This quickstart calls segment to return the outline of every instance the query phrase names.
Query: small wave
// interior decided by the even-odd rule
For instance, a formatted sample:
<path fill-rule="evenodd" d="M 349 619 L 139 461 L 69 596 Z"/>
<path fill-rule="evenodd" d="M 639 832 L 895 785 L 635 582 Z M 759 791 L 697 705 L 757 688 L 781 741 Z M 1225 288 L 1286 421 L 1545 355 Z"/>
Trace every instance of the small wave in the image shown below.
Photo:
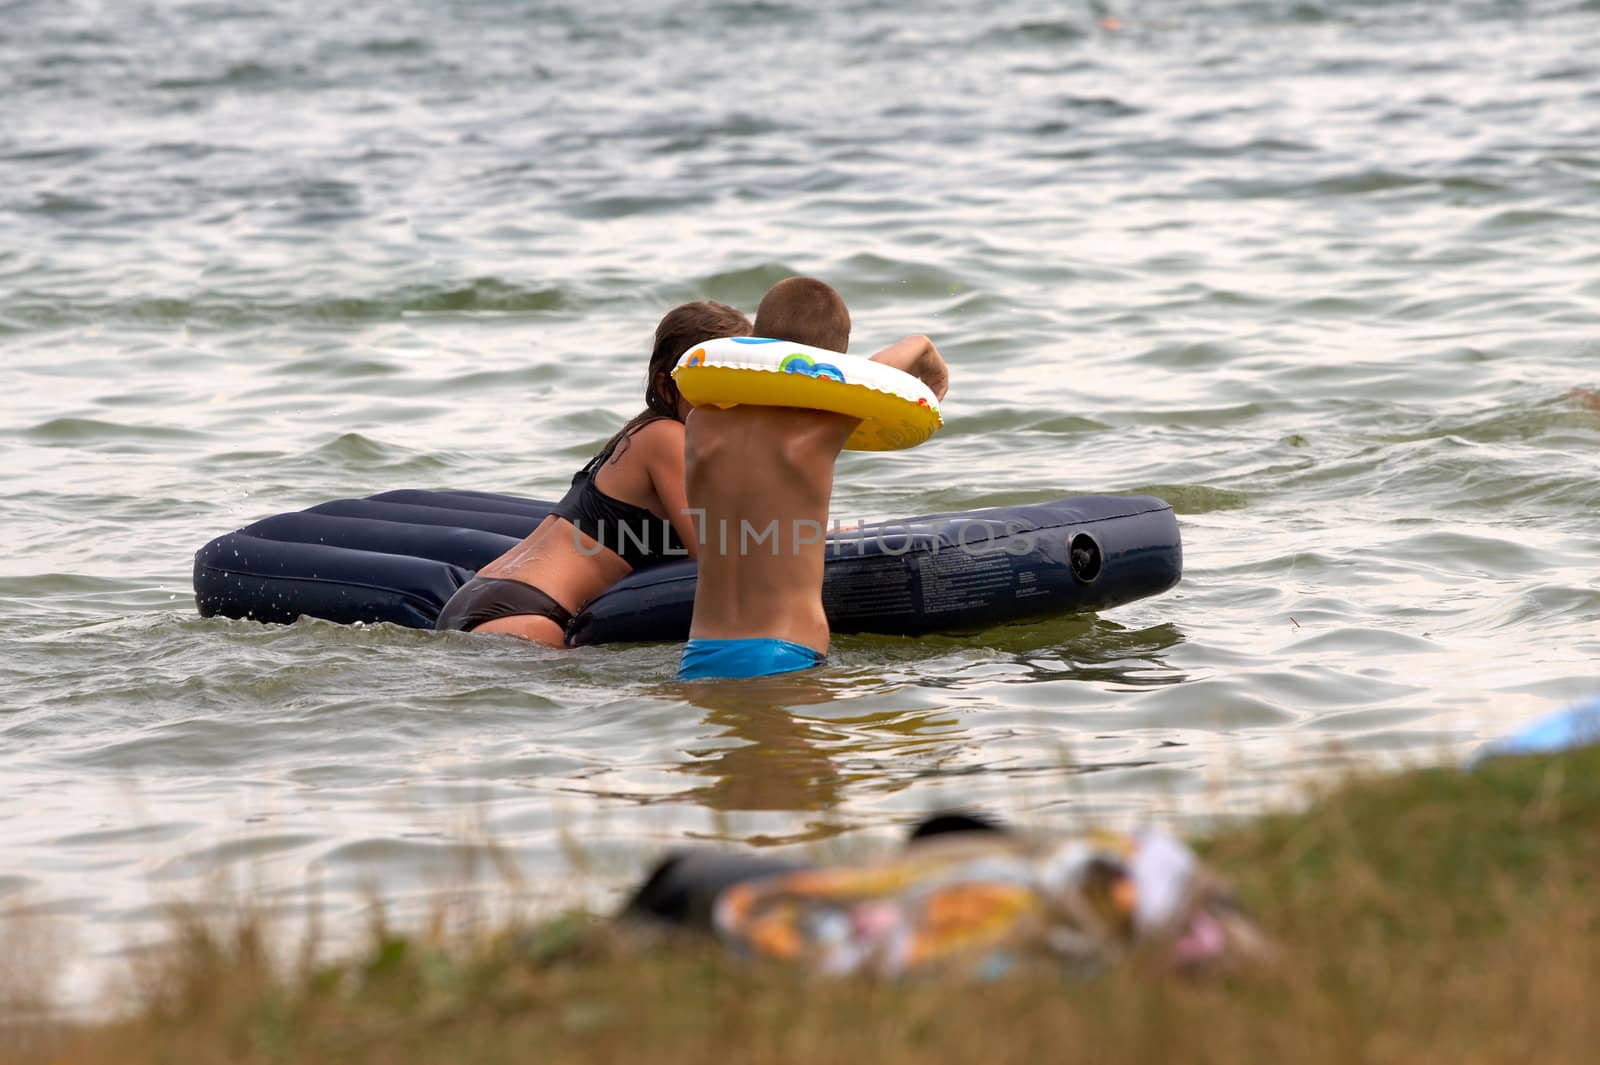
<path fill-rule="evenodd" d="M 1485 444 L 1544 441 L 1553 436 L 1561 436 L 1569 429 L 1599 429 L 1593 416 L 1584 414 L 1582 398 L 1569 395 L 1559 401 L 1532 406 L 1497 410 L 1476 415 L 1453 415 L 1426 418 L 1410 427 L 1395 429 L 1374 439 L 1394 443 L 1407 443 L 1451 437 L 1473 443 Z M 1487 361 L 1492 355 L 1462 348 L 1478 361 Z M 1452 361 L 1463 362 L 1468 360 L 1459 356 Z"/>
<path fill-rule="evenodd" d="M 1511 209 L 1491 215 L 1473 228 L 1473 232 L 1486 235 L 1546 228 L 1568 234 L 1575 228 L 1593 227 L 1600 223 L 1600 217 L 1570 212 L 1534 209 Z"/>
<path fill-rule="evenodd" d="M 217 74 L 169 77 L 158 79 L 150 83 L 150 88 L 157 91 L 188 91 L 200 89 L 243 88 L 257 88 L 272 85 L 285 79 L 287 73 L 303 73 L 303 70 L 283 70 L 252 61 L 246 61 L 230 65 Z"/>
<path fill-rule="evenodd" d="M 252 7 L 234 0 L 192 0 L 181 8 L 187 17 L 197 20 L 197 24 L 204 25 L 227 22 L 263 22 L 272 20 L 278 14 L 267 7 Z"/>
<path fill-rule="evenodd" d="M 132 442 L 168 442 L 178 440 L 206 439 L 208 434 L 192 430 L 150 425 L 134 425 L 77 417 L 62 417 L 52 419 L 24 430 L 21 435 L 26 439 L 46 445 L 75 446 Z"/>
<path fill-rule="evenodd" d="M 961 417 L 961 431 L 963 435 L 989 436 L 1020 431 L 1029 431 L 1051 435 L 1072 436 L 1106 431 L 1111 428 L 1108 424 L 1085 416 L 1064 414 L 1057 410 L 1032 407 L 1010 407 L 993 406 Z"/>
<path fill-rule="evenodd" d="M 654 120 L 630 130 L 628 134 L 660 141 L 649 149 L 658 155 L 673 155 L 702 150 L 709 145 L 725 146 L 731 139 L 756 137 L 780 131 L 785 127 L 770 118 L 741 112 L 735 112 L 704 122 L 686 121 L 682 116 L 674 115 L 669 122 Z"/>
<path fill-rule="evenodd" d="M 1001 44 L 1014 43 L 1044 45 L 1077 43 L 1086 39 L 1090 35 L 1088 26 L 1080 21 L 1068 19 L 1037 19 L 992 29 L 981 38 L 984 42 Z"/>
<path fill-rule="evenodd" d="M 124 827 L 77 832 L 57 837 L 50 841 L 53 846 L 85 846 L 96 847 L 124 843 L 136 845 L 147 845 L 170 842 L 182 838 L 201 826 L 199 822 L 176 821 L 172 822 L 156 822 Z"/>
<path fill-rule="evenodd" d="M 423 56 L 431 50 L 431 43 L 424 38 L 413 36 L 392 38 L 379 38 L 366 41 L 359 46 L 360 51 L 373 55 L 386 57 L 405 56 Z"/>
<path fill-rule="evenodd" d="M 1210 368 L 1224 366 L 1238 357 L 1238 352 L 1224 345 L 1201 342 L 1197 343 L 1160 344 L 1135 356 L 1137 362 L 1160 366 L 1176 370 Z"/>
<path fill-rule="evenodd" d="M 371 358 L 333 358 L 319 355 L 274 366 L 271 372 L 274 376 L 297 378 L 313 376 L 344 380 L 394 376 L 402 372 L 401 368 L 389 362 Z"/>
<path fill-rule="evenodd" d="M 1290 303 L 1285 309 L 1289 315 L 1299 318 L 1326 317 L 1346 318 L 1373 314 L 1376 309 L 1369 302 L 1341 297 L 1323 296 Z"/>
<path fill-rule="evenodd" d="M 239 157 L 247 157 L 249 153 L 243 149 L 226 145 L 210 144 L 194 141 L 161 141 L 148 144 L 141 149 L 142 153 L 167 159 L 190 160 L 203 160 L 219 154 L 224 154 Z"/>
<path fill-rule="evenodd" d="M 0 577 L 0 597 L 26 599 L 73 594 L 99 595 L 127 591 L 127 582 L 72 573 L 46 573 L 15 577 Z"/>
<path fill-rule="evenodd" d="M 672 298 L 694 299 L 708 298 L 739 306 L 754 307 L 765 292 L 775 284 L 800 272 L 783 263 L 770 261 L 756 265 L 704 275 L 686 289 L 674 294 Z"/>
<path fill-rule="evenodd" d="M 1228 199 L 1320 199 L 1326 197 L 1362 196 L 1435 184 L 1437 179 L 1427 176 L 1408 174 L 1380 168 L 1375 168 L 1306 181 L 1230 180 L 1209 180 L 1196 185 L 1196 190 L 1210 190 Z"/>
<path fill-rule="evenodd" d="M 1311 24 L 1333 21 L 1333 15 L 1325 8 L 1319 5 L 1304 2 L 1300 2 L 1290 6 L 1286 13 L 1286 21 Z"/>
<path fill-rule="evenodd" d="M 1110 96 L 1066 94 L 1055 99 L 1055 105 L 1071 113 L 1111 118 L 1132 117 L 1146 113 L 1144 108 Z"/>
<path fill-rule="evenodd" d="M 1245 492 L 1202 485 L 1166 484 L 1150 484 L 1119 490 L 1119 494 L 1137 494 L 1154 496 L 1168 502 L 1176 513 L 1187 515 L 1204 514 L 1242 509 L 1248 506 L 1249 497 Z"/>
<path fill-rule="evenodd" d="M 104 210 L 104 205 L 94 200 L 87 198 L 50 192 L 45 192 L 36 197 L 32 212 L 47 216 L 66 216 L 92 213 Z"/>
<path fill-rule="evenodd" d="M 1484 178 L 1468 175 L 1458 175 L 1439 178 L 1436 183 L 1440 189 L 1453 191 L 1466 192 L 1500 193 L 1506 191 L 1507 187 L 1504 183 Z"/>
<path fill-rule="evenodd" d="M 1247 689 L 1247 680 L 1241 676 L 1227 679 L 1196 679 L 1180 685 L 1162 685 L 1140 694 L 1128 709 L 1127 726 L 1139 728 L 1164 727 L 1182 729 L 1205 729 L 1222 732 L 1290 726 L 1298 720 L 1304 712 L 1266 701 Z"/>
<path fill-rule="evenodd" d="M 387 460 L 399 449 L 387 445 L 358 433 L 345 433 L 309 453 L 314 456 L 352 462 L 367 462 Z"/>
<path fill-rule="evenodd" d="M 569 298 L 564 290 L 554 287 L 526 288 L 491 278 L 478 278 L 463 286 L 428 290 L 416 290 L 402 295 L 397 302 L 401 312 L 431 313 L 436 312 L 491 311 L 509 313 L 560 310 L 568 306 Z"/>
<path fill-rule="evenodd" d="M 64 167 L 72 164 L 87 162 L 102 154 L 103 148 L 91 145 L 73 145 L 62 147 L 4 152 L 0 152 L 0 162 L 17 163 L 43 163 L 55 167 Z"/>
<path fill-rule="evenodd" d="M 837 274 L 841 284 L 850 282 L 874 286 L 895 285 L 895 299 L 932 296 L 947 297 L 972 287 L 969 279 L 952 271 L 922 262 L 889 258 L 872 253 L 858 253 L 844 261 Z"/>
<path fill-rule="evenodd" d="M 1424 533 L 1398 540 L 1386 545 L 1384 552 L 1389 558 L 1419 563 L 1429 568 L 1476 574 L 1481 576 L 1505 578 L 1542 572 L 1549 562 L 1543 553 L 1507 536 L 1486 536 L 1450 530 Z"/>
<path fill-rule="evenodd" d="M 0 874 L 0 898 L 16 894 L 33 889 L 39 883 L 35 878 L 13 874 Z"/>
<path fill-rule="evenodd" d="M 1179 135 L 1166 137 L 1145 137 L 1131 138 L 1115 145 L 1118 152 L 1129 157 L 1152 160 L 1166 166 L 1176 160 L 1199 159 L 1244 159 L 1254 161 L 1276 154 L 1303 155 L 1314 150 L 1311 146 L 1278 138 L 1254 138 L 1242 141 L 1202 140 L 1191 136 Z M 1237 186 L 1252 192 L 1267 187 L 1269 183 L 1244 180 L 1230 180 L 1217 182 L 1201 182 L 1198 187 L 1205 188 L 1215 185 Z"/>
<path fill-rule="evenodd" d="M 337 845 L 314 861 L 313 866 L 333 869 L 352 868 L 381 874 L 385 879 L 397 877 L 421 879 L 436 874 L 438 869 L 454 869 L 467 877 L 479 872 L 492 876 L 503 867 L 496 864 L 494 847 L 470 843 L 446 841 L 435 842 L 392 837 L 371 837 Z"/>
<path fill-rule="evenodd" d="M 296 460 L 345 472 L 400 474 L 411 476 L 442 473 L 451 470 L 451 463 L 435 453 L 425 453 L 370 438 L 360 433 L 349 432 L 298 456 Z"/>
<path fill-rule="evenodd" d="M 1320 656 L 1336 658 L 1342 655 L 1369 656 L 1375 661 L 1381 661 L 1389 656 L 1426 653 L 1439 650 L 1439 645 L 1429 638 L 1402 632 L 1392 628 L 1376 628 L 1361 626 L 1341 626 L 1325 632 L 1315 632 L 1289 645 L 1288 649 L 1299 659 L 1312 660 Z"/>
<path fill-rule="evenodd" d="M 106 320 L 166 324 L 203 323 L 229 327 L 287 322 L 340 323 L 354 324 L 397 320 L 408 315 L 471 313 L 520 314 L 567 310 L 576 304 L 574 298 L 564 287 L 527 287 L 493 278 L 478 278 L 465 283 L 411 286 L 383 296 L 333 296 L 303 300 L 279 300 L 232 296 L 225 292 L 208 292 L 189 297 L 149 296 L 114 302 L 86 302 L 41 299 L 38 293 L 21 293 L 7 305 L 0 302 L 0 315 L 20 327 L 53 328 L 80 323 L 100 323 Z"/>
<path fill-rule="evenodd" d="M 801 18 L 804 12 L 801 8 L 768 0 L 725 0 L 712 6 L 711 13 L 722 26 L 747 26 L 791 22 Z"/>
<path fill-rule="evenodd" d="M 305 849 L 324 842 L 323 836 L 304 833 L 277 832 L 257 834 L 191 849 L 163 861 L 147 873 L 152 881 L 158 882 L 204 875 L 233 864 L 260 860 L 292 851 Z"/>
<path fill-rule="evenodd" d="M 1057 435 L 1074 435 L 1099 432 L 1109 430 L 1110 426 L 1105 423 L 1088 417 L 1077 415 L 1056 415 L 1045 418 L 1026 427 L 1035 432 Z"/>
<path fill-rule="evenodd" d="M 550 388 L 552 382 L 563 378 L 565 368 L 558 363 L 543 363 L 504 370 L 480 370 L 445 378 L 406 382 L 402 391 L 408 394 L 440 395 L 456 393 L 467 395 L 480 395 L 506 389 L 531 395 Z"/>
<path fill-rule="evenodd" d="M 657 194 L 616 195 L 595 197 L 582 196 L 574 199 L 566 209 L 568 214 L 576 218 L 589 219 L 615 219 L 654 214 L 685 212 L 704 206 L 711 198 L 710 192 L 697 192 L 689 195 L 670 196 Z"/>

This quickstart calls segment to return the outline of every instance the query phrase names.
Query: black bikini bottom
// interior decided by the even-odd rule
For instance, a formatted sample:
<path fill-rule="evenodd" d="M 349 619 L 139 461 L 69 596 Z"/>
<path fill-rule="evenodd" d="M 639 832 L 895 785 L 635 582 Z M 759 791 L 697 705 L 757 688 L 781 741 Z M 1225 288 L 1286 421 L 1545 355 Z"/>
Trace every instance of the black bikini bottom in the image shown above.
<path fill-rule="evenodd" d="M 511 579 L 474 577 L 456 591 L 442 609 L 434 625 L 436 631 L 456 630 L 470 631 L 480 625 L 505 617 L 530 615 L 548 618 L 565 630 L 574 616 L 545 592 L 527 583 Z"/>

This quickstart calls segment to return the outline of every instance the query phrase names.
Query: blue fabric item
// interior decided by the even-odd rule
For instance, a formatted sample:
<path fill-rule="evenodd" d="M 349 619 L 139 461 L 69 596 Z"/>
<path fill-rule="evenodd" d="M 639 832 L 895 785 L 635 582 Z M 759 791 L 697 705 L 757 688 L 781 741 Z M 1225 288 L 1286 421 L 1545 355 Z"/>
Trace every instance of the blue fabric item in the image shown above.
<path fill-rule="evenodd" d="M 1600 696 L 1537 720 L 1510 735 L 1489 742 L 1474 754 L 1469 764 L 1476 765 L 1490 758 L 1501 756 L 1556 753 L 1600 743 Z"/>
<path fill-rule="evenodd" d="M 825 657 L 813 648 L 773 638 L 749 638 L 745 639 L 693 639 L 688 642 L 683 652 L 678 676 L 680 680 L 723 678 L 754 678 L 808 669 L 822 663 Z"/>

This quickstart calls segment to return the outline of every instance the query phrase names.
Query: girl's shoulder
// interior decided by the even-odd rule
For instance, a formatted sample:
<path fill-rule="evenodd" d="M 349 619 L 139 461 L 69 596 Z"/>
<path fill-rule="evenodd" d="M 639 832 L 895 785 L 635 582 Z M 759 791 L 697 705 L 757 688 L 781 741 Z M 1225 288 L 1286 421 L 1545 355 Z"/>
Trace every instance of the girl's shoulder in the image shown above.
<path fill-rule="evenodd" d="M 660 418 L 647 423 L 628 434 L 625 446 L 619 446 L 614 452 L 614 461 L 628 461 L 649 464 L 658 456 L 675 451 L 681 452 L 684 444 L 684 428 L 681 422 L 669 418 Z"/>
<path fill-rule="evenodd" d="M 632 440 L 647 447 L 672 446 L 680 446 L 684 436 L 684 427 L 682 423 L 670 418 L 660 418 L 644 424 L 632 434 Z"/>

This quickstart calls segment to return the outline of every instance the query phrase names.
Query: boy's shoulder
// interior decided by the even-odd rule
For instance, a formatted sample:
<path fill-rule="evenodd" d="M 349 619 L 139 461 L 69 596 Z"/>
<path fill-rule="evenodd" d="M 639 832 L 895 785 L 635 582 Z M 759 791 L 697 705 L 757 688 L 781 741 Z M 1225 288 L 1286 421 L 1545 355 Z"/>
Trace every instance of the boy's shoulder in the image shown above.
<path fill-rule="evenodd" d="M 690 413 L 687 437 L 699 445 L 714 444 L 730 456 L 745 458 L 780 447 L 798 446 L 802 448 L 838 452 L 859 422 L 855 418 L 819 409 L 757 405 L 737 405 L 729 408 L 701 407 Z"/>

